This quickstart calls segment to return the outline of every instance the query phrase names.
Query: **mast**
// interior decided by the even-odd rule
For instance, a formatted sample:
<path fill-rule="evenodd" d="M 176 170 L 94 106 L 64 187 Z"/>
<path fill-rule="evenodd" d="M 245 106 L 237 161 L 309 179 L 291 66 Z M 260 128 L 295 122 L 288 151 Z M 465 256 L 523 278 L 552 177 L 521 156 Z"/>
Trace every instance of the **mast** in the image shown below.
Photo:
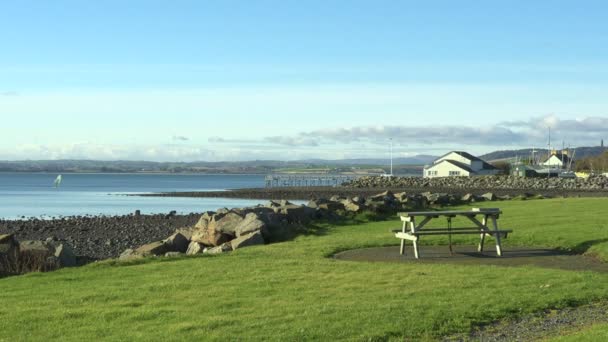
<path fill-rule="evenodd" d="M 548 140 L 549 138 L 548 143 L 548 156 L 550 159 L 552 150 L 551 145 L 551 128 L 549 125 L 548 130 L 549 130 L 548 134 L 549 132 Z"/>

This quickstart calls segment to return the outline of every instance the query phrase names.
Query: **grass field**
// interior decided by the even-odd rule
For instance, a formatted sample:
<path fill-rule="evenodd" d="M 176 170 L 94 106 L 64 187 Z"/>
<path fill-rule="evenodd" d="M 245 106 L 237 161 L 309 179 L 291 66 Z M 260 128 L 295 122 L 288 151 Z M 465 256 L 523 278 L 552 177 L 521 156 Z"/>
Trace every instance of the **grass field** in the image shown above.
<path fill-rule="evenodd" d="M 66 340 L 182 340 L 186 339 L 223 340 L 431 340 L 450 334 L 469 331 L 474 325 L 551 308 L 557 308 L 608 299 L 608 273 L 579 272 L 529 267 L 470 266 L 404 263 L 363 263 L 339 261 L 329 258 L 334 252 L 356 248 L 399 244 L 389 231 L 400 224 L 395 220 L 334 226 L 326 224 L 317 226 L 311 234 L 286 242 L 247 248 L 222 256 L 147 260 L 126 264 L 107 262 L 45 274 L 36 274 L 0 279 L 0 341 L 61 339 Z M 608 199 L 584 199 L 561 199 L 489 203 L 502 209 L 501 225 L 515 230 L 503 246 L 539 246 L 556 247 L 594 255 L 608 261 Z M 607 336 L 608 326 L 599 324 L 562 337 L 566 341 Z M 424 239 L 425 244 L 445 244 L 446 238 Z M 476 243 L 476 237 L 457 238 L 458 243 Z"/>

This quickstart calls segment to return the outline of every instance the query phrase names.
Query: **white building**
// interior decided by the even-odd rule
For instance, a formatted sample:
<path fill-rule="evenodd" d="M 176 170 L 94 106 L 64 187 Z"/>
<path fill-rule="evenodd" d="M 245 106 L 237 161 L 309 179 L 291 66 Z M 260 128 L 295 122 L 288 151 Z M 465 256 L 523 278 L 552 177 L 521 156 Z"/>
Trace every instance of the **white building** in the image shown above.
<path fill-rule="evenodd" d="M 498 174 L 500 170 L 484 161 L 466 152 L 458 151 L 452 151 L 434 161 L 432 165 L 425 166 L 423 173 L 423 177 L 428 178 L 440 177 L 461 176 L 493 175 Z"/>
<path fill-rule="evenodd" d="M 550 156 L 541 163 L 541 165 L 556 168 L 564 168 L 567 166 L 571 165 L 571 160 L 567 153 L 561 152 L 552 151 L 551 156 Z"/>

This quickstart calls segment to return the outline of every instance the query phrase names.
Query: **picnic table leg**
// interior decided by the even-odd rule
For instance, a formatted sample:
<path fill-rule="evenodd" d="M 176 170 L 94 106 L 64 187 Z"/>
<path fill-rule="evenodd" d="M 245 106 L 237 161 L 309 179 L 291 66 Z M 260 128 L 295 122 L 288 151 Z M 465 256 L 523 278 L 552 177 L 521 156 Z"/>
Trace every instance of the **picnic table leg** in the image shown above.
<path fill-rule="evenodd" d="M 494 236 L 496 240 L 496 248 L 497 254 L 498 256 L 502 256 L 501 239 L 500 234 L 498 231 L 497 233 L 498 229 L 497 221 L 495 216 L 492 216 L 491 220 L 492 220 L 494 230 L 496 231 L 494 234 Z"/>
<path fill-rule="evenodd" d="M 481 233 L 480 236 L 480 241 L 478 247 L 478 252 L 483 252 L 484 245 L 485 239 L 485 233 Z M 485 227 L 487 227 L 487 215 L 484 215 L 484 217 L 482 221 L 482 225 Z"/>
<path fill-rule="evenodd" d="M 401 239 L 400 250 L 400 255 L 404 255 L 405 249 L 405 239 Z M 402 232 L 405 233 L 406 231 L 406 222 L 403 222 L 402 228 Z"/>
<path fill-rule="evenodd" d="M 419 253 L 417 241 L 417 237 L 415 234 L 416 239 L 413 240 L 413 245 L 415 258 L 418 259 L 419 257 Z M 410 223 L 410 227 L 411 231 L 412 234 L 416 233 L 415 219 L 413 216 L 412 219 Z"/>

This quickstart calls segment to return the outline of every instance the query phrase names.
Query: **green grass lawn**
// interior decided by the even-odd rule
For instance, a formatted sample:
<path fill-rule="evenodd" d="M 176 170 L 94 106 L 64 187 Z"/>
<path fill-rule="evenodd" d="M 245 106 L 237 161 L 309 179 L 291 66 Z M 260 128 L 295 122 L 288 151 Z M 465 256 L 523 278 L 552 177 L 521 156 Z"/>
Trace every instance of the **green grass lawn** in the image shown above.
<path fill-rule="evenodd" d="M 580 331 L 574 332 L 570 334 L 565 336 L 561 336 L 550 339 L 551 341 L 558 342 L 589 342 L 608 341 L 608 324 L 597 324 L 587 328 Z"/>
<path fill-rule="evenodd" d="M 66 340 L 180 340 L 189 339 L 220 340 L 402 340 L 406 338 L 431 340 L 447 334 L 466 332 L 474 325 L 506 317 L 600 300 L 608 299 L 608 274 L 527 267 L 468 266 L 406 263 L 363 263 L 339 261 L 327 257 L 338 251 L 369 246 L 398 245 L 398 240 L 388 231 L 401 225 L 396 220 L 337 226 L 320 225 L 314 234 L 299 237 L 292 241 L 242 249 L 227 255 L 168 259 L 153 259 L 127 264 L 108 262 L 43 274 L 36 274 L 0 279 L 0 341 L 61 339 Z M 590 253 L 608 261 L 608 199 L 556 199 L 490 203 L 504 210 L 500 224 L 515 231 L 504 243 L 505 250 L 512 246 L 549 246 Z M 575 333 L 583 337 L 605 336 L 608 328 L 605 324 Z M 425 239 L 422 244 L 440 244 L 448 240 L 442 237 Z M 460 243 L 477 243 L 474 236 L 455 239 Z"/>

